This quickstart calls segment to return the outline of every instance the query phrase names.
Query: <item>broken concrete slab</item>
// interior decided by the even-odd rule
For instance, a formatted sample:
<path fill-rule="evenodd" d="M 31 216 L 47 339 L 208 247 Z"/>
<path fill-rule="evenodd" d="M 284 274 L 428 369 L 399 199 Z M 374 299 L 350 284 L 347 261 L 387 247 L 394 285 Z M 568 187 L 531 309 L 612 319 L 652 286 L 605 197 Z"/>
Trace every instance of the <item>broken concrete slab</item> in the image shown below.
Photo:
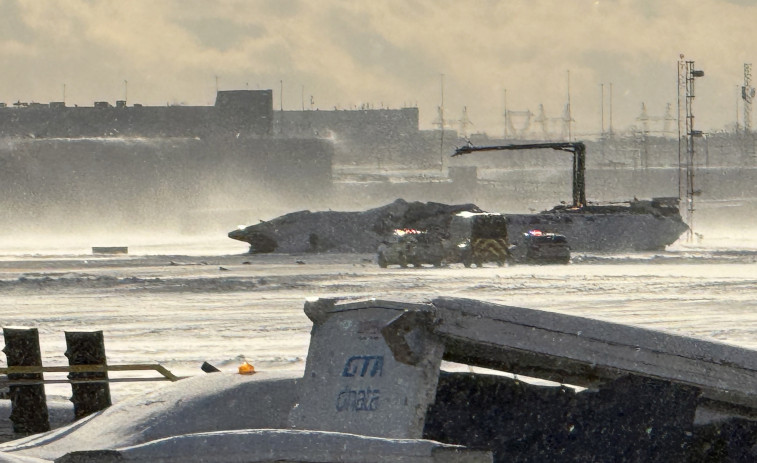
<path fill-rule="evenodd" d="M 442 338 L 445 348 L 444 359 L 563 383 L 590 387 L 628 374 L 660 379 L 700 388 L 704 397 L 712 402 L 745 407 L 749 410 L 757 410 L 757 356 L 754 351 L 722 343 L 631 326 L 557 313 L 455 298 L 439 298 L 432 301 L 439 323 L 433 331 Z"/>

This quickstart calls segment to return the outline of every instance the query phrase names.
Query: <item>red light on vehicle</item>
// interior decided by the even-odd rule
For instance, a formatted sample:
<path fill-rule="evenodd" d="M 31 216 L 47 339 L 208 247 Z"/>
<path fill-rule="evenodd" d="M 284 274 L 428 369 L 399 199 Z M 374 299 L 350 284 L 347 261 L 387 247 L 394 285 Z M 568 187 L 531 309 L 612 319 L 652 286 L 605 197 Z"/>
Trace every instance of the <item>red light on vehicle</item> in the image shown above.
<path fill-rule="evenodd" d="M 403 228 L 405 229 L 396 229 L 394 230 L 394 234 L 398 236 L 411 235 L 419 235 L 424 233 L 426 232 L 422 230 L 407 228 Z"/>
<path fill-rule="evenodd" d="M 531 230 L 528 232 L 530 235 L 537 236 L 542 236 L 542 232 L 539 230 Z"/>

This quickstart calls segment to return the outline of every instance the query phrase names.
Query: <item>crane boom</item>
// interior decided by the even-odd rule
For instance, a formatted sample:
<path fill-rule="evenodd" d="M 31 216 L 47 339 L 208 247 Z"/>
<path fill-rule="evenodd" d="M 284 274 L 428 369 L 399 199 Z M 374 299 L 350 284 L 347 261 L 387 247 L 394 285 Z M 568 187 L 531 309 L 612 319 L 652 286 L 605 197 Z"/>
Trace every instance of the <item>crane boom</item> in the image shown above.
<path fill-rule="evenodd" d="M 586 205 L 585 186 L 585 156 L 586 148 L 584 142 L 551 142 L 549 143 L 515 144 L 505 145 L 483 146 L 475 146 L 469 143 L 465 146 L 456 149 L 452 157 L 454 157 L 475 152 L 490 151 L 524 150 L 535 149 L 550 149 L 569 152 L 573 153 L 573 199 L 572 208 L 581 208 Z"/>

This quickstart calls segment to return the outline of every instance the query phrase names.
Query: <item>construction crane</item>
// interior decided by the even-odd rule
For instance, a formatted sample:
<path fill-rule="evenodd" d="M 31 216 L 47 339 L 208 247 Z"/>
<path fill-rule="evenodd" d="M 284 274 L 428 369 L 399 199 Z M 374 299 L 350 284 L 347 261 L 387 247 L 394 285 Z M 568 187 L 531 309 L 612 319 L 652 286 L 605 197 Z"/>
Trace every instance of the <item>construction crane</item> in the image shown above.
<path fill-rule="evenodd" d="M 551 149 L 573 153 L 573 182 L 572 186 L 573 194 L 573 198 L 572 207 L 577 209 L 586 206 L 585 183 L 585 158 L 586 148 L 584 142 L 561 142 L 518 144 L 487 146 L 474 146 L 469 142 L 467 145 L 456 149 L 453 157 L 475 152 L 490 151 L 520 150 L 541 149 Z"/>

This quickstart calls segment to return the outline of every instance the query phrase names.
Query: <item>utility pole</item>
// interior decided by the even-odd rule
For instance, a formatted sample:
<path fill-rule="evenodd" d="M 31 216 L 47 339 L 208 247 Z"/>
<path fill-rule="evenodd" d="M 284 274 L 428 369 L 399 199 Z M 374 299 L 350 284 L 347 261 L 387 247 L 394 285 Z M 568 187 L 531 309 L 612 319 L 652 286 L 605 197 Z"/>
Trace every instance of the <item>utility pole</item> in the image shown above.
<path fill-rule="evenodd" d="M 682 142 L 685 131 L 683 122 L 685 117 L 684 108 L 682 104 L 682 100 L 685 96 L 685 81 L 683 78 L 685 71 L 684 55 L 680 53 L 680 58 L 677 64 L 677 111 L 678 133 L 678 189 L 679 209 L 683 212 L 683 199 L 685 196 L 683 177 L 683 152 L 684 144 Z"/>
<path fill-rule="evenodd" d="M 740 87 L 737 83 L 736 88 L 736 95 L 737 93 L 735 104 L 735 134 L 738 134 L 740 125 L 739 124 L 740 119 L 739 116 L 739 101 L 741 98 L 740 94 L 741 95 Z"/>
<path fill-rule="evenodd" d="M 440 138 L 440 170 L 443 171 L 444 165 L 444 152 L 443 148 L 444 142 L 444 131 L 445 127 L 444 112 L 444 74 L 442 73 L 440 77 L 441 89 L 441 101 L 439 113 L 440 121 L 440 131 L 441 129 Z"/>
<path fill-rule="evenodd" d="M 613 135 L 613 85 L 611 81 L 609 84 L 609 127 L 608 131 L 610 136 L 612 137 Z"/>
<path fill-rule="evenodd" d="M 507 97 L 507 89 L 505 89 L 504 92 L 504 117 L 505 121 L 504 132 L 504 139 L 508 139 L 509 134 L 508 133 L 508 126 L 509 122 L 508 118 Z"/>
<path fill-rule="evenodd" d="M 601 129 L 600 136 L 604 138 L 604 130 L 605 132 L 604 125 L 604 83 L 601 83 L 600 86 L 601 90 L 600 103 L 601 111 L 600 109 L 601 117 Z"/>
<path fill-rule="evenodd" d="M 570 72 L 571 71 L 567 70 L 567 113 L 568 135 L 568 141 L 572 141 L 572 115 L 571 111 L 570 88 Z"/>

